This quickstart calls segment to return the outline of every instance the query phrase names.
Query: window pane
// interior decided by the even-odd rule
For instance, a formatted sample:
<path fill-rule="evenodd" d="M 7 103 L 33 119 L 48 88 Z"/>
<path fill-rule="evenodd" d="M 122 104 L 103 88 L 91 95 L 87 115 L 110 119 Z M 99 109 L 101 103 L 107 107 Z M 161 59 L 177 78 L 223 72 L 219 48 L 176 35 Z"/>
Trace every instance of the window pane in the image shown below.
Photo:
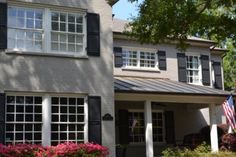
<path fill-rule="evenodd" d="M 59 14 L 57 13 L 52 13 L 51 16 L 51 20 L 54 21 L 58 21 L 59 19 Z"/>
<path fill-rule="evenodd" d="M 35 28 L 38 29 L 42 29 L 42 21 L 40 20 L 35 20 Z"/>
<path fill-rule="evenodd" d="M 52 33 L 51 38 L 52 41 L 58 41 L 59 39 L 59 35 L 55 33 Z"/>
<path fill-rule="evenodd" d="M 68 35 L 68 42 L 71 43 L 75 43 L 75 35 Z"/>
<path fill-rule="evenodd" d="M 58 31 L 59 29 L 58 22 L 52 22 L 52 30 Z"/>
<path fill-rule="evenodd" d="M 83 31 L 83 26 L 81 25 L 77 25 L 77 33 L 82 33 Z"/>
<path fill-rule="evenodd" d="M 58 43 L 52 43 L 51 45 L 51 49 L 54 50 L 59 50 L 59 46 Z"/>
<path fill-rule="evenodd" d="M 68 22 L 73 23 L 75 23 L 75 16 L 73 15 L 68 15 Z"/>
<path fill-rule="evenodd" d="M 75 52 L 75 44 L 69 44 L 68 47 L 68 51 L 73 52 Z"/>
<path fill-rule="evenodd" d="M 67 51 L 66 44 L 60 44 L 60 51 L 66 52 Z"/>
<path fill-rule="evenodd" d="M 60 21 L 62 22 L 66 22 L 66 14 L 60 13 Z"/>
<path fill-rule="evenodd" d="M 25 25 L 24 24 L 25 21 L 24 18 L 17 18 L 16 21 L 16 26 L 19 28 L 24 28 Z"/>
<path fill-rule="evenodd" d="M 26 13 L 26 17 L 29 18 L 33 19 L 34 17 L 34 11 L 27 11 Z"/>
<path fill-rule="evenodd" d="M 78 23 L 83 23 L 83 17 L 81 16 L 77 16 L 76 21 Z"/>
<path fill-rule="evenodd" d="M 68 32 L 75 32 L 75 25 L 73 24 L 68 24 Z"/>
<path fill-rule="evenodd" d="M 60 23 L 60 31 L 66 31 L 66 23 Z"/>

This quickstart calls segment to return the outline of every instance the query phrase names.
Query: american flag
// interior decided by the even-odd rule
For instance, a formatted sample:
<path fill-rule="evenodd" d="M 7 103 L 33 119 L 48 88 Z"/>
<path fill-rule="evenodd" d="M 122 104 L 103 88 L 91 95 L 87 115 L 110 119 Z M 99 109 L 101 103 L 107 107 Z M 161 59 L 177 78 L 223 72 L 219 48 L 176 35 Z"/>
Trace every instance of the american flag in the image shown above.
<path fill-rule="evenodd" d="M 225 115 L 232 129 L 235 129 L 236 127 L 235 117 L 235 113 L 233 99 L 232 95 L 230 96 L 226 99 L 222 105 L 224 110 Z"/>

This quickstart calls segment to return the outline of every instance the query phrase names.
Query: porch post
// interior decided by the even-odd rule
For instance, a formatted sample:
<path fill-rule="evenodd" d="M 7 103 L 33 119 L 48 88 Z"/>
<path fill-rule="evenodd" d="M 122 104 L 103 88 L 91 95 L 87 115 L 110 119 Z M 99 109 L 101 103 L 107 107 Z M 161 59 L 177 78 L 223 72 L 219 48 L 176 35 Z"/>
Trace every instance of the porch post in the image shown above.
<path fill-rule="evenodd" d="M 145 133 L 146 149 L 146 157 L 152 157 L 154 156 L 153 145 L 153 137 L 152 122 L 152 110 L 151 101 L 145 101 L 145 108 L 144 106 L 145 110 Z"/>
<path fill-rule="evenodd" d="M 211 129 L 210 133 L 211 141 L 211 148 L 212 152 L 217 152 L 219 151 L 218 142 L 217 124 L 216 116 L 215 105 L 216 104 L 210 104 L 209 108 L 210 116 L 210 121 Z"/>

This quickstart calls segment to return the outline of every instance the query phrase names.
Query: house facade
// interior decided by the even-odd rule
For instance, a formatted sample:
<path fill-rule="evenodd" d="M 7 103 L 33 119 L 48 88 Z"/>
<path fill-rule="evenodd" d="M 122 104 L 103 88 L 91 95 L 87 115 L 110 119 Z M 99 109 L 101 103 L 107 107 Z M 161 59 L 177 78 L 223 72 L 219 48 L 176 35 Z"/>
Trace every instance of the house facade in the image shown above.
<path fill-rule="evenodd" d="M 46 145 L 55 145 L 62 142 L 95 142 L 109 147 L 110 155 L 115 157 L 115 147 L 118 143 L 127 145 L 126 156 L 145 156 L 149 157 L 158 156 L 166 146 L 182 142 L 184 135 L 195 132 L 204 126 L 211 124 L 212 148 L 214 152 L 218 150 L 216 125 L 221 119 L 216 118 L 217 111 L 216 106 L 221 104 L 230 93 L 223 91 L 222 55 L 225 51 L 221 49 L 212 49 L 215 43 L 211 41 L 192 37 L 186 41 L 190 45 L 185 53 L 177 51 L 175 42 L 157 45 L 141 44 L 134 40 L 128 38 L 122 34 L 126 22 L 112 18 L 112 0 L 109 4 L 106 0 L 50 0 L 0 0 L 0 119 L 0 143 L 12 144 L 21 143 L 30 143 Z"/>
<path fill-rule="evenodd" d="M 113 121 L 101 121 L 101 116 L 107 113 L 113 116 L 114 112 L 113 67 L 112 8 L 105 0 L 81 0 L 77 1 L 71 0 L 30 0 L 1 0 L 0 7 L 0 37 L 0 74 L 1 105 L 0 116 L 0 139 L 1 143 L 31 143 L 47 145 L 54 145 L 66 141 L 82 142 L 95 141 L 109 147 L 111 156 L 114 156 L 115 148 L 115 133 Z"/>
<path fill-rule="evenodd" d="M 177 50 L 175 41 L 170 41 L 165 44 L 141 44 L 137 41 L 124 35 L 124 31 L 128 22 L 114 18 L 113 23 L 114 64 L 115 92 L 115 111 L 117 123 L 116 124 L 116 143 L 127 145 L 126 155 L 139 157 L 144 156 L 160 156 L 162 151 L 168 146 L 178 145 L 182 145 L 186 135 L 199 133 L 202 128 L 211 125 L 211 145 L 213 151 L 218 151 L 218 143 L 216 127 L 218 124 L 227 123 L 220 106 L 230 93 L 223 91 L 224 87 L 223 82 L 222 56 L 227 52 L 224 49 L 214 48 L 215 42 L 190 36 L 186 41 L 188 48 L 183 52 Z"/>

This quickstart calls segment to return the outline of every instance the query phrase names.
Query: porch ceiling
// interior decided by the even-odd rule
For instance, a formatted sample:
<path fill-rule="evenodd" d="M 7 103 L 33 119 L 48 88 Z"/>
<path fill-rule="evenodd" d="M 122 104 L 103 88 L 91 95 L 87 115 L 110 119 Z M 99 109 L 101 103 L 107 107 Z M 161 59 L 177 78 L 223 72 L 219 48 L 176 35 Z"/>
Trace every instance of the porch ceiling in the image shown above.
<path fill-rule="evenodd" d="M 211 96 L 222 96 L 224 97 L 229 95 L 232 93 L 225 91 L 221 90 L 203 86 L 193 85 L 185 83 L 174 81 L 168 79 L 152 78 L 129 77 L 115 77 L 114 83 L 115 93 L 136 93 L 151 94 L 180 95 Z"/>

